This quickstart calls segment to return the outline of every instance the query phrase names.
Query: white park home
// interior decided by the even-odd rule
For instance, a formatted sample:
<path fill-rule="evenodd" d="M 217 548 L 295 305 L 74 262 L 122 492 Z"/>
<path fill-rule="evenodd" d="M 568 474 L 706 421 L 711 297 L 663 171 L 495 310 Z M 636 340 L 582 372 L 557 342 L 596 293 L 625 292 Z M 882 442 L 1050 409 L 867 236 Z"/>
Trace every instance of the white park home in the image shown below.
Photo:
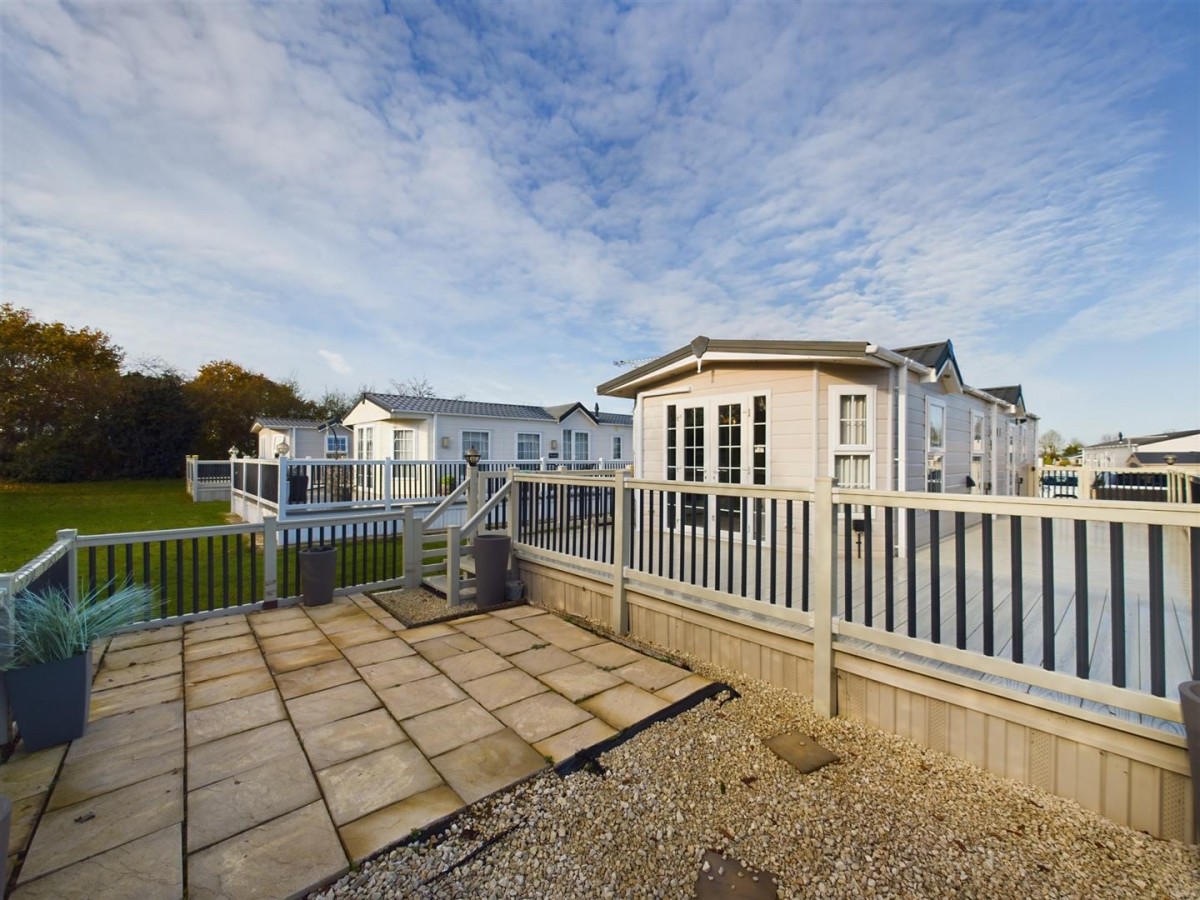
<path fill-rule="evenodd" d="M 297 459 L 345 458 L 348 454 L 350 430 L 341 426 L 310 419 L 259 416 L 255 419 L 250 432 L 256 436 L 258 458 L 269 459 L 280 455 L 280 448 L 285 445 L 289 448 L 288 456 Z"/>
<path fill-rule="evenodd" d="M 1200 475 L 1200 429 L 1189 430 L 1128 437 L 1120 433 L 1117 439 L 1104 441 L 1083 448 L 1082 461 L 1084 466 L 1096 469 L 1168 465 Z"/>
<path fill-rule="evenodd" d="M 810 487 L 817 476 L 833 476 L 843 488 L 1005 495 L 1029 494 L 1035 457 L 1037 417 L 1026 410 L 1020 385 L 976 390 L 965 383 L 950 341 L 891 350 L 868 342 L 714 340 L 700 336 L 687 345 L 598 386 L 597 393 L 635 400 L 633 452 L 637 476 L 672 481 Z"/>
<path fill-rule="evenodd" d="M 372 393 L 366 393 L 342 421 L 353 433 L 351 454 L 354 459 L 432 460 L 461 461 L 466 450 L 474 446 L 482 459 L 529 462 L 545 461 L 548 466 L 601 459 L 607 462 L 631 461 L 632 417 L 627 414 L 608 413 L 576 403 L 546 407 Z"/>

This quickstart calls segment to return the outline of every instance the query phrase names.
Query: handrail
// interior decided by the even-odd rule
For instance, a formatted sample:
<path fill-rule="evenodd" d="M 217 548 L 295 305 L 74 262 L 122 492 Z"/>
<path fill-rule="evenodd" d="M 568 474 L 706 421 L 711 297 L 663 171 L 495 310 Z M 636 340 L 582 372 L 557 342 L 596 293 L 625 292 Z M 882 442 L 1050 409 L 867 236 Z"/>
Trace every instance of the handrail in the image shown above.
<path fill-rule="evenodd" d="M 470 537 L 478 527 L 481 522 L 485 520 L 487 516 L 509 493 L 513 482 L 508 479 L 499 487 L 488 501 L 482 505 L 476 514 L 460 527 L 460 533 L 463 539 Z"/>
<path fill-rule="evenodd" d="M 469 487 L 469 481 L 465 480 L 457 487 L 438 504 L 422 521 L 422 533 L 427 533 L 430 529 L 430 523 L 434 521 L 443 514 L 462 496 L 466 493 Z"/>

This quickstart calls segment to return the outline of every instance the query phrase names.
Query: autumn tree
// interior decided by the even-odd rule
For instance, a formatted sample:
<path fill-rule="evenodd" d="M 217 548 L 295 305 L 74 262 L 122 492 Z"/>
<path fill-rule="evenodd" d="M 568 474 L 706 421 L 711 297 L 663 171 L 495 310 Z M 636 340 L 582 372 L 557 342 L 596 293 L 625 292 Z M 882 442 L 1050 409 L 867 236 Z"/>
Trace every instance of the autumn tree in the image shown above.
<path fill-rule="evenodd" d="M 1062 437 L 1056 430 L 1050 429 L 1042 434 L 1038 441 L 1038 445 L 1044 464 L 1050 465 L 1054 463 L 1059 457 L 1063 443 Z"/>
<path fill-rule="evenodd" d="M 123 354 L 104 332 L 88 328 L 74 329 L 62 323 L 45 323 L 35 320 L 30 312 L 7 303 L 0 305 L 0 476 L 24 481 L 55 481 L 86 480 L 107 477 L 107 466 L 111 456 L 103 424 L 119 392 Z"/>
<path fill-rule="evenodd" d="M 184 458 L 191 450 L 199 431 L 199 418 L 186 397 L 184 375 L 164 365 L 156 365 L 122 375 L 117 398 L 104 422 L 107 441 L 113 452 L 110 467 L 112 477 L 131 478 L 181 477 L 183 470 Z"/>
<path fill-rule="evenodd" d="M 227 457 L 230 446 L 235 446 L 244 453 L 254 454 L 254 443 L 249 435 L 255 416 L 306 417 L 313 416 L 313 406 L 301 396 L 298 386 L 294 381 L 276 382 L 260 373 L 250 371 L 228 359 L 205 364 L 184 388 L 185 396 L 199 423 L 199 430 L 192 452 L 208 460 Z"/>

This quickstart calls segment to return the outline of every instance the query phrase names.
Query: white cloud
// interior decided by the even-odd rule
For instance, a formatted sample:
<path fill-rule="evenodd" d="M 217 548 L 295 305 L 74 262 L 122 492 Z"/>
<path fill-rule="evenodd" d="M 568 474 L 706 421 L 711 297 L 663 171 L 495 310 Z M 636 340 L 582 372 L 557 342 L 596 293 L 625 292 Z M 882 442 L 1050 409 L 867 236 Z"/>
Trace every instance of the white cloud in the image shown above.
<path fill-rule="evenodd" d="M 318 349 L 317 353 L 335 373 L 342 375 L 349 375 L 354 371 L 341 354 L 336 352 L 324 349 Z"/>

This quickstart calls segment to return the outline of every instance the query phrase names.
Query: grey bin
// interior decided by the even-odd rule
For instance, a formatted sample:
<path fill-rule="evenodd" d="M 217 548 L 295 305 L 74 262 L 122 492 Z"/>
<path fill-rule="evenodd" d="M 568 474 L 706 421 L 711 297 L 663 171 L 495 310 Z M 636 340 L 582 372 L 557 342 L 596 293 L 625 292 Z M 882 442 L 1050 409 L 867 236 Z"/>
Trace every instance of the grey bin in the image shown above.
<path fill-rule="evenodd" d="M 332 602 L 336 563 L 336 549 L 332 547 L 322 547 L 301 550 L 298 555 L 303 601 L 305 606 L 319 606 Z"/>
<path fill-rule="evenodd" d="M 474 543 L 474 555 L 476 570 L 476 603 L 480 606 L 489 606 L 504 603 L 506 598 L 509 562 L 511 547 L 511 538 L 506 535 L 485 534 L 476 536 Z"/>
<path fill-rule="evenodd" d="M 1179 689 L 1181 706 L 1185 729 L 1194 797 L 1194 809 L 1200 811 L 1200 681 L 1188 681 L 1180 684 Z M 1200 833 L 1200 812 L 1196 816 L 1198 833 Z"/>

